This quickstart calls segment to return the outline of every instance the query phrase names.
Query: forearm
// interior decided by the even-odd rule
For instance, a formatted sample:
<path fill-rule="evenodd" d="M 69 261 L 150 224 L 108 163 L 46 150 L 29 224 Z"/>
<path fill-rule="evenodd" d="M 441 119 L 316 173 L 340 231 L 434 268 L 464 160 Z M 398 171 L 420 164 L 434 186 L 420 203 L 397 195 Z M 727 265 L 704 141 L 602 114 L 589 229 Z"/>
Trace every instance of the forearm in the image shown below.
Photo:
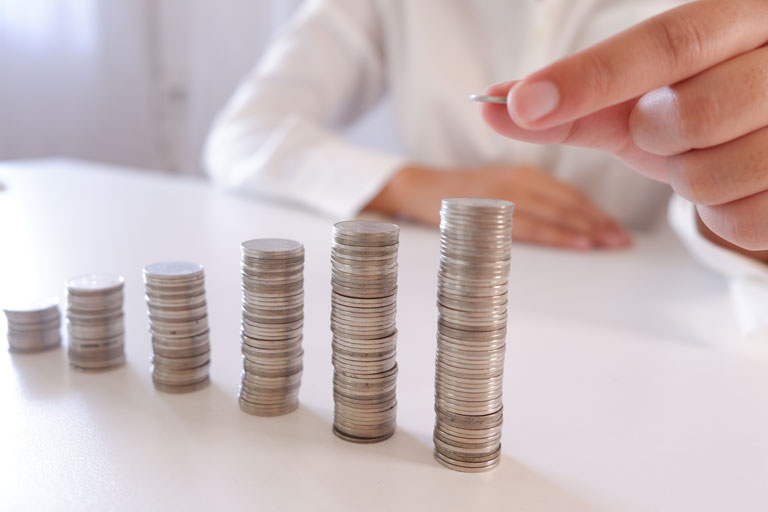
<path fill-rule="evenodd" d="M 351 144 L 338 134 L 339 129 L 365 112 L 381 98 L 385 85 L 384 56 L 377 50 L 383 46 L 378 15 L 373 2 L 354 0 L 328 0 L 306 3 L 267 51 L 257 68 L 240 84 L 237 91 L 217 118 L 206 143 L 204 159 L 211 177 L 220 185 L 305 205 L 338 218 L 350 217 L 358 212 L 403 163 L 400 157 Z"/>

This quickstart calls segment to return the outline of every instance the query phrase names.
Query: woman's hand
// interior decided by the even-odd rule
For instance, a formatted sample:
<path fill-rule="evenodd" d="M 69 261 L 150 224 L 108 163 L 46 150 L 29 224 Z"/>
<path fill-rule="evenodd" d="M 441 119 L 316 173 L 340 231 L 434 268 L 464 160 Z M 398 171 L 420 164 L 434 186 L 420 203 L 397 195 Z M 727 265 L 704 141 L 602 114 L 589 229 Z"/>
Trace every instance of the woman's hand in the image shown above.
<path fill-rule="evenodd" d="M 669 183 L 677 193 L 695 203 L 701 219 L 716 235 L 749 250 L 768 249 L 768 45 L 768 0 L 700 0 L 663 13 L 591 48 L 561 60 L 521 80 L 489 87 L 487 94 L 507 96 L 507 105 L 482 105 L 484 119 L 500 134 L 527 142 L 558 143 L 597 148 L 615 154 L 639 172 Z"/>
<path fill-rule="evenodd" d="M 631 238 L 621 226 L 589 201 L 581 192 L 569 185 L 532 166 L 516 166 L 497 165 L 472 169 L 438 170 L 415 166 L 408 166 L 399 171 L 382 191 L 367 205 L 366 210 L 406 217 L 416 221 L 438 226 L 440 205 L 443 198 L 454 197 L 491 197 L 515 202 L 513 238 L 521 241 L 564 248 L 584 250 L 599 247 L 619 248 L 631 245 Z"/>

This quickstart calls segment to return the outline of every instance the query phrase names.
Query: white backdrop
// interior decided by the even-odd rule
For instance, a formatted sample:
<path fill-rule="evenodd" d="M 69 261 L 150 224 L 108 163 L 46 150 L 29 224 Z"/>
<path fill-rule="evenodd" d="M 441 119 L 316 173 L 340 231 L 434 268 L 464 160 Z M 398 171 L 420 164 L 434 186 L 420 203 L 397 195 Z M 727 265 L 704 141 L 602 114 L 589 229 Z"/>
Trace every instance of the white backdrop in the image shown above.
<path fill-rule="evenodd" d="M 0 0 L 0 159 L 54 156 L 68 156 L 200 175 L 200 150 L 211 120 L 233 90 L 239 79 L 256 63 L 275 29 L 288 18 L 302 0 Z M 390 130 L 389 111 L 385 105 L 347 132 L 350 139 L 382 149 L 396 150 L 397 144 Z"/>

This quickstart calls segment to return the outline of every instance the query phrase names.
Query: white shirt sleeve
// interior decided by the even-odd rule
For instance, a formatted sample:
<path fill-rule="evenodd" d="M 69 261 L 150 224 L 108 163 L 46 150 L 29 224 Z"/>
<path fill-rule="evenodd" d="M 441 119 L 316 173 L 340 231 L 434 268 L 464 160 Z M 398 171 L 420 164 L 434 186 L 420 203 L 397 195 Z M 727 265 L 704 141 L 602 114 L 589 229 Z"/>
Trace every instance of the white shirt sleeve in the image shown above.
<path fill-rule="evenodd" d="M 306 205 L 337 217 L 352 217 L 372 199 L 404 162 L 399 157 L 354 146 L 331 130 L 343 126 L 372 106 L 381 98 L 386 81 L 379 21 L 374 4 L 367 0 L 319 0 L 307 2 L 272 45 L 259 65 L 239 86 L 236 92 L 215 121 L 204 150 L 205 164 L 214 181 L 229 188 L 236 188 Z"/>

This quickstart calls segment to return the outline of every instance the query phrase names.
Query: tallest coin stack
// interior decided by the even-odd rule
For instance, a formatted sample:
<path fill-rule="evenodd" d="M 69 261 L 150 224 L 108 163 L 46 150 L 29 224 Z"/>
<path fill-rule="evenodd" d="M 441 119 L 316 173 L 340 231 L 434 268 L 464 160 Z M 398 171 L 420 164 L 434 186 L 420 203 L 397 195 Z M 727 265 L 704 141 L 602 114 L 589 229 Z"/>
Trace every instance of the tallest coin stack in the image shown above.
<path fill-rule="evenodd" d="M 502 415 L 502 387 L 507 319 L 507 293 L 510 259 L 513 203 L 489 199 L 454 198 L 443 200 L 441 211 L 441 253 L 438 280 L 438 323 L 435 396 L 436 425 L 434 430 L 435 456 L 439 462 L 454 470 L 469 472 L 485 471 L 495 467 L 500 459 Z"/>

